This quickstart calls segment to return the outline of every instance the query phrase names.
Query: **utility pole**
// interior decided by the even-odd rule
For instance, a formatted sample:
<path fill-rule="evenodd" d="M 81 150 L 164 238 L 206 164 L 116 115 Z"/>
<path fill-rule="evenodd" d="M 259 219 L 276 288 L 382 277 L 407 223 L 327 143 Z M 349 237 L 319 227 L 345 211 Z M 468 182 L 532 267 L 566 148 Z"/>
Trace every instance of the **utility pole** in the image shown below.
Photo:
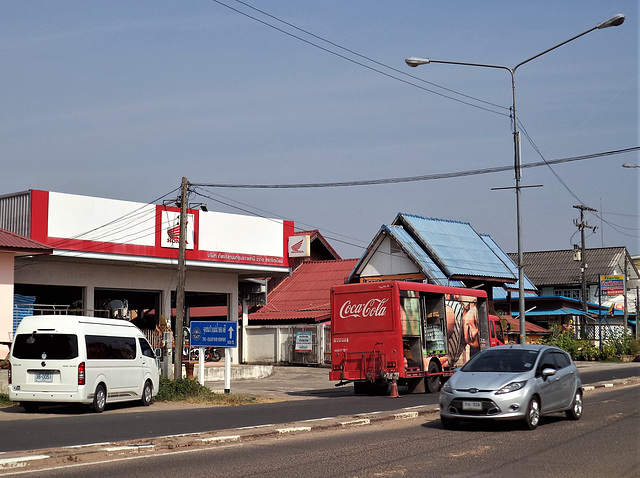
<path fill-rule="evenodd" d="M 179 229 L 178 275 L 176 295 L 176 322 L 174 334 L 175 347 L 174 364 L 174 380 L 182 379 L 183 328 L 184 328 L 184 312 L 185 282 L 186 270 L 185 263 L 186 241 L 187 204 L 188 192 L 188 182 L 186 177 L 183 177 L 181 184 L 180 206 Z"/>
<path fill-rule="evenodd" d="M 584 211 L 596 212 L 596 209 L 591 208 L 584 205 L 577 205 L 572 207 L 580 210 L 580 221 L 574 219 L 574 225 L 577 226 L 581 233 L 581 264 L 582 286 L 582 297 L 583 311 L 586 315 L 588 311 L 588 302 L 587 283 L 586 270 L 588 266 L 585 253 L 585 228 L 591 229 L 595 232 L 596 228 L 595 226 L 591 226 L 584 222 Z"/>

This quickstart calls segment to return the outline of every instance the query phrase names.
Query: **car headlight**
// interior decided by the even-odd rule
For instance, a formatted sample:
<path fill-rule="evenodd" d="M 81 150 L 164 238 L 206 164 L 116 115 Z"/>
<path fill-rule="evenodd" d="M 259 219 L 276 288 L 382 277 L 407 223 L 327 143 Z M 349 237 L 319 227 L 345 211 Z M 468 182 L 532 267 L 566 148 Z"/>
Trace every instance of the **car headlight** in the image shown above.
<path fill-rule="evenodd" d="M 448 393 L 452 393 L 453 391 L 451 384 L 448 380 L 444 385 L 443 384 L 442 390 Z"/>
<path fill-rule="evenodd" d="M 523 388 L 527 382 L 528 381 L 521 381 L 519 382 L 512 382 L 504 386 L 497 391 L 496 394 L 503 394 L 513 392 L 519 390 Z"/>

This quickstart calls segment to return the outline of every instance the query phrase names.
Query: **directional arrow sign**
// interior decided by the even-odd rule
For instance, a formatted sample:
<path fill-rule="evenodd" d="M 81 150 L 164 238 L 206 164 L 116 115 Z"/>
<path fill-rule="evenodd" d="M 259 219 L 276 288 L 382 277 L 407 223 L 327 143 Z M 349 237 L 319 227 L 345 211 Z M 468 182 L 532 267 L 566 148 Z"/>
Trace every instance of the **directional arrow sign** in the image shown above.
<path fill-rule="evenodd" d="M 190 346 L 195 347 L 206 347 L 233 348 L 237 347 L 237 322 L 223 321 L 191 321 L 190 326 Z"/>

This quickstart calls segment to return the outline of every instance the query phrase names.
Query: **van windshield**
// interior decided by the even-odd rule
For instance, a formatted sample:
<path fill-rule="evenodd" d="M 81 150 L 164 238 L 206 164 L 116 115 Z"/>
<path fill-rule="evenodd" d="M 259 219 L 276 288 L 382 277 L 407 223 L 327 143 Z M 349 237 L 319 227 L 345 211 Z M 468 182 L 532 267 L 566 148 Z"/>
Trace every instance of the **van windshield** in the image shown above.
<path fill-rule="evenodd" d="M 71 334 L 36 333 L 32 334 L 20 334 L 16 336 L 13 348 L 13 357 L 21 359 L 48 360 L 66 360 L 78 357 L 78 340 L 77 335 Z"/>

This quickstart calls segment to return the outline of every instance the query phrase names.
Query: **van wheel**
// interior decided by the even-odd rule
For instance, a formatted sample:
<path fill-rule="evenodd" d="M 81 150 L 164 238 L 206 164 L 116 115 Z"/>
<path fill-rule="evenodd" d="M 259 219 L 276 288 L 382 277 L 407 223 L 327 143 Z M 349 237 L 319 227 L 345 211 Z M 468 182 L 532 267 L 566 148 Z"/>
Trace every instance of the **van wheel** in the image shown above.
<path fill-rule="evenodd" d="M 143 388 L 142 397 L 142 405 L 144 406 L 148 406 L 151 404 L 152 400 L 152 386 L 150 382 L 146 381 Z"/>
<path fill-rule="evenodd" d="M 425 378 L 426 383 L 427 387 L 429 393 L 436 393 L 439 391 L 441 383 L 441 375 L 433 375 Z M 431 361 L 428 366 L 428 374 L 436 374 L 440 372 L 440 368 L 435 361 Z"/>
<path fill-rule="evenodd" d="M 20 404 L 24 409 L 27 413 L 36 413 L 39 408 L 39 404 L 36 402 L 21 402 Z"/>
<path fill-rule="evenodd" d="M 96 413 L 101 413 L 105 410 L 106 402 L 106 391 L 104 385 L 101 384 L 96 387 L 96 390 L 94 396 L 93 404 L 93 408 Z"/>

